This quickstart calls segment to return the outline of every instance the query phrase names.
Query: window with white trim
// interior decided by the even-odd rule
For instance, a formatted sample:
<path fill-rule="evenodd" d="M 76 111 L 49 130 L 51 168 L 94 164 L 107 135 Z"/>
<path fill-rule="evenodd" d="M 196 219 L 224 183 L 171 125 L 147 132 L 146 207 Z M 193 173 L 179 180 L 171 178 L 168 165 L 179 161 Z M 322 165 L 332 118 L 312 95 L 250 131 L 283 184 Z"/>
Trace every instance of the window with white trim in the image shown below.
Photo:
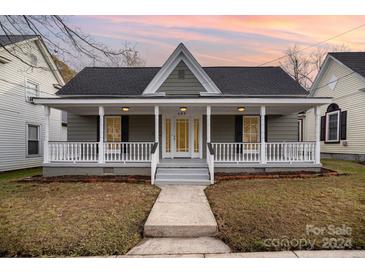
<path fill-rule="evenodd" d="M 35 83 L 30 81 L 26 81 L 26 101 L 28 102 L 32 102 L 32 98 L 34 97 L 38 97 L 39 95 L 39 89 L 38 84 Z"/>
<path fill-rule="evenodd" d="M 38 125 L 27 124 L 27 155 L 29 156 L 33 156 L 40 155 L 40 126 Z"/>
<path fill-rule="evenodd" d="M 326 113 L 326 142 L 339 142 L 340 138 L 340 110 L 335 110 L 337 111 L 334 111 Z"/>
<path fill-rule="evenodd" d="M 334 75 L 333 74 L 330 80 L 328 85 L 331 90 L 334 90 L 337 84 L 337 82 L 338 78 Z"/>
<path fill-rule="evenodd" d="M 260 141 L 260 117 L 258 116 L 243 116 L 243 142 L 248 143 L 256 143 Z"/>

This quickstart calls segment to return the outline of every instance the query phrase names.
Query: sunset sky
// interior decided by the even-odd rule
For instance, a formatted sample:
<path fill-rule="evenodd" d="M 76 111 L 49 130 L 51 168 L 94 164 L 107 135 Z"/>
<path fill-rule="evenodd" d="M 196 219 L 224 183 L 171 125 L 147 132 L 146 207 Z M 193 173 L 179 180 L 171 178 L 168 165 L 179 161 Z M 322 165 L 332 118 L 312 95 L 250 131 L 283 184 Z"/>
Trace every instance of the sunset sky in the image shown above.
<path fill-rule="evenodd" d="M 184 42 L 201 64 L 206 66 L 219 65 L 232 65 L 255 66 L 283 55 L 283 51 L 295 43 L 302 47 L 330 38 L 365 23 L 365 16 L 73 16 L 70 22 L 99 41 L 116 48 L 126 41 L 136 45 L 147 66 L 158 66 L 163 63 L 179 42 Z M 331 45 L 345 45 L 355 51 L 365 51 L 365 27 L 357 30 L 327 42 Z M 268 65 L 276 65 L 275 62 Z"/>

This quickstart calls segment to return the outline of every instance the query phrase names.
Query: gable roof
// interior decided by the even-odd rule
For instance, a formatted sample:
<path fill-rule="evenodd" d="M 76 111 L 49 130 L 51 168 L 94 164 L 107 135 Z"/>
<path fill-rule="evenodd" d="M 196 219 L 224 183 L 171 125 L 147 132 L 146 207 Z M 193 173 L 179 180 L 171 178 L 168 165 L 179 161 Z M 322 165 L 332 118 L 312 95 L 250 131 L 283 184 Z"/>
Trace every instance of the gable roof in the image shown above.
<path fill-rule="evenodd" d="M 275 96 L 306 96 L 307 92 L 287 74 L 279 67 L 203 67 L 203 69 L 224 95 L 233 95 L 250 96 L 254 95 Z M 159 71 L 161 67 L 136 67 L 132 68 L 100 67 L 86 67 L 61 89 L 57 93 L 57 95 L 64 96 L 140 96 L 151 81 Z"/>
<path fill-rule="evenodd" d="M 185 64 L 198 80 L 208 93 L 221 94 L 221 92 L 203 69 L 198 62 L 182 42 L 177 47 L 162 66 L 155 76 L 153 78 L 145 89 L 143 94 L 152 94 L 156 93 L 163 83 L 169 76 L 176 67 L 180 62 L 184 62 Z"/>
<path fill-rule="evenodd" d="M 332 53 L 327 53 L 348 67 L 362 76 L 365 77 L 365 52 L 330 52 Z"/>
<path fill-rule="evenodd" d="M 0 50 L 4 50 L 3 47 L 17 43 L 29 40 L 34 40 L 38 46 L 43 56 L 51 71 L 60 85 L 64 85 L 66 83 L 65 82 L 56 65 L 52 58 L 50 53 L 47 47 L 41 37 L 37 35 L 0 35 Z"/>
<path fill-rule="evenodd" d="M 0 45 L 5 46 L 16 43 L 31 39 L 39 37 L 36 35 L 0 35 Z"/>

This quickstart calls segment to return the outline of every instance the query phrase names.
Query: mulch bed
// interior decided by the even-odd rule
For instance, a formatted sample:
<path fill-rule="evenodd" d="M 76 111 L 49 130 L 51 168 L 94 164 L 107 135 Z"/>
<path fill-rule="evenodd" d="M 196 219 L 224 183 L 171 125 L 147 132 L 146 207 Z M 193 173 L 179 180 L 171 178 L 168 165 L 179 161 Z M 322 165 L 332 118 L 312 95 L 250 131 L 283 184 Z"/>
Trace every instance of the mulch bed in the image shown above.
<path fill-rule="evenodd" d="M 87 175 L 69 175 L 61 176 L 45 177 L 41 175 L 37 175 L 18 180 L 15 182 L 24 183 L 41 183 L 64 182 L 76 182 L 91 183 L 102 182 L 125 183 L 146 183 L 150 184 L 150 176 L 130 175 L 131 176 L 123 175 L 107 175 L 103 176 Z"/>
<path fill-rule="evenodd" d="M 151 184 L 150 176 L 130 175 L 107 175 L 103 176 L 89 175 L 71 175 L 48 177 L 44 177 L 40 175 L 36 175 L 15 181 L 22 183 L 41 183 L 64 182 L 79 182 L 90 183 L 103 182 L 126 183 L 142 183 Z M 270 179 L 293 178 L 301 178 L 324 177 L 344 175 L 332 170 L 331 170 L 322 167 L 320 172 L 301 171 L 289 172 L 276 172 L 254 173 L 243 172 L 241 173 L 223 173 L 221 172 L 215 173 L 215 182 L 218 182 L 230 180 L 239 180 L 262 179 Z"/>
<path fill-rule="evenodd" d="M 305 178 L 324 177 L 344 175 L 332 170 L 324 168 L 321 168 L 320 172 L 303 171 L 287 172 L 276 172 L 254 173 L 243 172 L 241 173 L 223 173 L 221 172 L 215 173 L 215 182 L 218 182 L 230 180 L 239 180 L 262 179 L 270 179 L 293 178 Z"/>

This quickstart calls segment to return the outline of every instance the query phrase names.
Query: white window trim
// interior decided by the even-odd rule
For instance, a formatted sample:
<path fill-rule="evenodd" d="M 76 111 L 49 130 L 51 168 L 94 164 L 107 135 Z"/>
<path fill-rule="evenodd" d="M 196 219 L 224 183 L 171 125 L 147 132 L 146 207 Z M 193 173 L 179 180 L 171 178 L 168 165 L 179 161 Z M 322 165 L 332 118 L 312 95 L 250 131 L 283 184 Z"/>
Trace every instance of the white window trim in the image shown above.
<path fill-rule="evenodd" d="M 325 141 L 327 143 L 338 143 L 340 140 L 340 118 L 341 112 L 340 110 L 336 110 L 331 112 L 326 113 L 326 120 L 325 124 L 326 128 Z M 337 139 L 335 140 L 330 140 L 328 139 L 329 135 L 329 116 L 333 115 L 336 114 L 338 115 L 337 122 Z"/>
<path fill-rule="evenodd" d="M 258 140 L 255 142 L 252 143 L 260 143 L 261 129 L 261 125 L 260 125 L 261 123 L 260 116 L 256 115 L 243 115 L 242 118 L 242 141 L 244 144 L 244 138 L 245 134 L 244 127 L 244 118 L 247 117 L 255 117 L 258 121 Z"/>
<path fill-rule="evenodd" d="M 42 134 L 41 126 L 40 124 L 34 123 L 26 123 L 26 157 L 28 158 L 41 157 L 42 155 L 42 137 L 41 132 Z M 28 127 L 31 126 L 37 126 L 38 128 L 38 154 L 29 154 L 28 146 L 29 136 L 29 131 Z"/>
<path fill-rule="evenodd" d="M 28 99 L 28 83 L 32 84 L 37 86 L 36 95 L 36 97 L 39 97 L 40 91 L 40 86 L 38 82 L 28 79 L 26 79 L 25 82 L 25 101 L 31 103 L 33 103 L 33 101 Z"/>

